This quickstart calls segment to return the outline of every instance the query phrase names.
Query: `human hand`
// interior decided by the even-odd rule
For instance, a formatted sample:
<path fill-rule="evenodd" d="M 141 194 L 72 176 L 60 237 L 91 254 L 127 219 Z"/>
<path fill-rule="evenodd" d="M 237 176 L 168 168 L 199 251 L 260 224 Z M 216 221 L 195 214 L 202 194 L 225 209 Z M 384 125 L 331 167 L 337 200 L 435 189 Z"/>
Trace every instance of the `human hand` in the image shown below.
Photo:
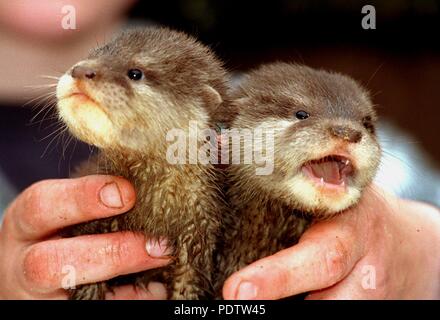
<path fill-rule="evenodd" d="M 396 198 L 373 187 L 366 191 L 359 205 L 330 220 L 317 223 L 305 232 L 297 245 L 255 262 L 232 275 L 225 283 L 223 293 L 225 299 L 277 299 L 305 292 L 310 292 L 306 299 L 440 299 L 440 215 L 439 210 L 425 204 Z"/>
<path fill-rule="evenodd" d="M 68 297 L 62 286 L 65 275 L 63 267 L 72 266 L 76 273 L 76 285 L 98 282 L 122 275 L 164 266 L 170 262 L 166 245 L 159 246 L 157 241 L 150 241 L 141 235 L 127 232 L 80 236 L 72 238 L 61 238 L 56 235 L 59 229 L 83 222 L 112 216 L 123 213 L 132 208 L 135 202 L 135 191 L 129 182 L 122 178 L 96 175 L 76 179 L 54 180 L 43 181 L 35 184 L 19 195 L 6 211 L 0 231 L 0 299 L 63 299 Z M 115 287 L 114 293 L 109 293 L 106 298 L 113 299 L 166 299 L 166 289 L 161 283 L 150 283 L 147 291 L 137 290 L 132 286 Z"/>

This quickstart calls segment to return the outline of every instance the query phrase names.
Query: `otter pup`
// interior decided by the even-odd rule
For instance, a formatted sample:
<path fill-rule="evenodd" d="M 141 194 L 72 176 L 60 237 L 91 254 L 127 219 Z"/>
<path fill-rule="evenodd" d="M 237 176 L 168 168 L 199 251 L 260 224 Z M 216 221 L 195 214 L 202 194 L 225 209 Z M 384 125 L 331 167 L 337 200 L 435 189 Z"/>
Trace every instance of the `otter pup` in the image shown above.
<path fill-rule="evenodd" d="M 234 272 L 259 259 L 295 244 L 312 221 L 329 218 L 357 203 L 365 187 L 372 181 L 380 160 L 380 148 L 375 133 L 376 114 L 367 92 L 351 78 L 340 74 L 317 70 L 304 66 L 285 63 L 273 63 L 261 67 L 249 73 L 231 96 L 231 102 L 238 115 L 231 125 L 233 129 L 263 130 L 266 136 L 254 138 L 254 142 L 260 140 L 265 149 L 266 154 L 273 153 L 273 173 L 256 175 L 257 163 L 232 165 L 228 169 L 229 188 L 227 195 L 233 212 L 228 218 L 224 227 L 218 267 L 219 276 L 216 281 L 217 293 L 221 297 L 221 289 L 226 278 Z M 272 132 L 273 146 L 268 142 Z M 242 146 L 241 160 L 245 151 Z"/>
<path fill-rule="evenodd" d="M 143 30 L 137 29 L 123 33 L 107 44 L 91 53 L 87 59 L 76 64 L 60 78 L 57 89 L 58 107 L 59 116 L 67 125 L 72 134 L 81 140 L 99 148 L 99 155 L 80 169 L 79 175 L 102 173 L 123 176 L 134 184 L 137 194 L 137 203 L 131 211 L 118 217 L 94 221 L 76 226 L 65 231 L 68 236 L 129 230 L 159 239 L 166 237 L 174 251 L 172 265 L 160 271 L 163 280 L 168 284 L 171 299 L 194 299 L 205 298 L 212 294 L 213 253 L 221 221 L 221 201 L 216 182 L 216 173 L 212 165 L 190 164 L 172 164 L 167 161 L 167 133 L 174 129 L 184 130 L 189 140 L 201 145 L 205 138 L 188 131 L 188 123 L 193 120 L 199 128 L 209 128 L 215 115 L 221 107 L 227 90 L 226 71 L 210 49 L 184 33 L 164 28 L 148 28 Z M 112 281 L 80 286 L 71 292 L 71 299 L 103 299 L 107 289 L 111 289 Z M 144 287 L 157 271 L 135 274 L 131 279 L 121 277 L 124 281 Z"/>

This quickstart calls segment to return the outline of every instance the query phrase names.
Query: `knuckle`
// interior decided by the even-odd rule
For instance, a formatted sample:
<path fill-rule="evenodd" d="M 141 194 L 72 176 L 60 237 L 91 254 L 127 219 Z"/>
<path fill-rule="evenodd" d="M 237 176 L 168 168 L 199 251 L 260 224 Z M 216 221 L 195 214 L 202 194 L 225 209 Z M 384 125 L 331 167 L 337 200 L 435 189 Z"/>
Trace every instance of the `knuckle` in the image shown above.
<path fill-rule="evenodd" d="M 109 240 L 108 244 L 104 247 L 103 252 L 106 263 L 109 267 L 111 272 L 117 273 L 119 269 L 120 271 L 120 266 L 124 264 L 127 257 L 126 250 L 127 252 L 127 247 L 122 240 L 123 239 L 116 238 Z"/>
<path fill-rule="evenodd" d="M 280 299 L 292 295 L 292 291 L 295 287 L 295 271 L 286 265 L 284 261 L 276 260 L 267 261 L 253 265 L 254 270 L 258 270 L 257 273 L 260 276 L 255 279 L 260 279 L 258 282 L 258 286 L 261 291 L 259 294 L 259 298 L 266 299 Z M 262 271 L 266 269 L 266 272 Z"/>
<path fill-rule="evenodd" d="M 44 216 L 48 209 L 48 203 L 43 199 L 44 191 L 46 188 L 45 182 L 40 182 L 33 185 L 26 190 L 23 195 L 23 206 L 21 214 L 17 219 L 19 230 L 26 232 L 32 232 L 38 229 L 44 222 Z"/>
<path fill-rule="evenodd" d="M 96 185 L 97 177 L 95 176 L 84 176 L 73 180 L 75 183 L 75 191 L 80 194 L 86 191 L 91 191 Z"/>
<path fill-rule="evenodd" d="M 101 188 L 105 182 L 105 178 L 98 176 L 85 176 L 75 180 L 72 189 L 73 194 L 72 195 L 75 202 L 76 207 L 83 218 L 87 218 L 89 216 L 95 217 L 97 214 L 97 210 L 103 210 L 107 208 L 100 205 L 99 196 L 99 192 Z"/>
<path fill-rule="evenodd" d="M 5 210 L 2 223 L 0 225 L 0 232 L 3 230 L 11 230 L 12 221 L 12 217 L 10 216 L 14 213 L 13 212 L 11 208 L 9 208 Z"/>
<path fill-rule="evenodd" d="M 88 199 L 90 197 L 90 193 L 88 189 L 89 180 L 88 176 L 83 178 L 80 178 L 73 183 L 71 193 L 72 199 L 77 210 L 77 214 L 82 217 L 80 218 L 85 218 L 88 213 L 93 211 L 93 207 Z"/>
<path fill-rule="evenodd" d="M 30 285 L 33 290 L 38 290 L 42 291 L 57 288 L 57 280 L 61 272 L 62 264 L 59 258 L 58 252 L 51 247 L 39 245 L 35 245 L 30 247 L 26 253 L 24 258 L 23 271 L 26 282 Z"/>
<path fill-rule="evenodd" d="M 337 239 L 336 240 L 332 247 L 326 250 L 324 256 L 324 267 L 326 272 L 326 276 L 332 284 L 333 284 L 340 280 L 344 277 L 349 262 L 350 254 L 345 244 L 341 240 Z"/>
<path fill-rule="evenodd" d="M 47 185 L 48 185 L 49 181 L 40 181 L 33 184 L 25 191 L 26 195 L 27 202 L 32 203 L 39 200 L 39 198 L 43 192 L 41 191 L 45 189 L 46 189 Z"/>
<path fill-rule="evenodd" d="M 291 291 L 294 286 L 292 283 L 293 278 L 291 273 L 290 270 L 284 268 L 280 268 L 278 276 L 278 280 L 277 278 L 274 284 L 275 284 L 277 289 L 273 290 L 273 294 L 279 299 L 280 298 L 286 297 L 291 295 Z"/>

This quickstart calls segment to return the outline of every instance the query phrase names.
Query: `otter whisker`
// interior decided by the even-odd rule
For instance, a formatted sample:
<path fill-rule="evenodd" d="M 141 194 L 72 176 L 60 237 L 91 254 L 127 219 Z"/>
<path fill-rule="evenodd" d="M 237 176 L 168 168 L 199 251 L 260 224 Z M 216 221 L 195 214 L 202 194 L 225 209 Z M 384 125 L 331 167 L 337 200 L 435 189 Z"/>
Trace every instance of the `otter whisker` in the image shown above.
<path fill-rule="evenodd" d="M 365 87 L 368 87 L 371 81 L 379 71 L 385 63 L 386 62 L 382 62 L 376 69 L 373 73 L 369 78 L 366 84 L 365 83 Z"/>
<path fill-rule="evenodd" d="M 75 152 L 78 141 L 74 136 L 72 139 L 74 140 L 74 144 L 71 152 L 69 158 L 68 164 L 69 176 L 71 176 L 71 163 L 73 156 Z"/>
<path fill-rule="evenodd" d="M 27 89 L 39 90 L 44 89 L 48 89 L 53 88 L 57 86 L 57 83 L 52 83 L 48 84 L 44 84 L 34 85 L 29 85 L 23 86 Z"/>
<path fill-rule="evenodd" d="M 42 130 L 42 126 L 44 121 L 54 121 L 48 125 L 47 124 L 44 128 L 44 130 L 46 130 L 52 127 L 61 122 L 55 108 L 51 107 L 51 108 L 47 110 L 43 116 L 43 118 L 37 122 L 35 122 L 35 124 L 39 124 L 39 130 Z M 53 114 L 52 116 L 48 117 L 46 116 L 49 114 Z"/>
<path fill-rule="evenodd" d="M 219 187 L 214 185 L 216 181 L 215 168 L 210 164 L 173 164 L 167 157 L 167 144 L 163 139 L 169 131 L 177 128 L 186 133 L 188 119 L 194 119 L 198 127 L 205 128 L 210 124 L 212 115 L 227 99 L 227 76 L 222 64 L 211 50 L 189 35 L 164 28 L 149 28 L 126 31 L 111 42 L 92 51 L 88 58 L 75 65 L 62 76 L 57 88 L 59 93 L 65 93 L 70 99 L 59 99 L 57 106 L 61 119 L 66 123 L 73 136 L 100 149 L 98 154 L 89 160 L 93 150 L 91 146 L 88 162 L 79 168 L 78 174 L 107 173 L 125 177 L 135 186 L 137 198 L 136 207 L 123 215 L 70 227 L 68 233 L 84 234 L 89 230 L 98 233 L 130 230 L 169 239 L 174 248 L 172 267 L 156 272 L 166 276 L 166 285 L 172 294 L 171 299 L 197 299 L 213 295 L 215 267 L 212 263 L 212 256 L 218 236 L 223 204 L 219 198 Z M 71 299 L 102 299 L 105 282 L 85 285 L 71 291 Z M 62 158 L 66 156 L 72 140 L 63 135 L 61 141 L 63 145 Z M 148 283 L 151 277 L 147 272 L 136 276 L 136 282 Z M 134 51 L 138 57 L 137 61 L 130 61 Z M 65 130 L 59 128 L 55 140 Z M 171 90 L 165 89 L 160 83 L 167 84 Z M 146 63 L 154 59 L 154 65 Z M 175 96 L 174 91 L 182 93 Z M 97 285 L 99 291 L 93 290 Z"/>
<path fill-rule="evenodd" d="M 40 139 L 39 142 L 41 142 L 48 139 L 50 137 L 54 135 L 54 134 L 58 134 L 58 133 L 63 131 L 66 130 L 67 130 L 67 126 L 65 125 L 57 129 L 52 132 L 44 137 L 45 138 Z"/>
<path fill-rule="evenodd" d="M 42 123 L 50 111 L 53 111 L 53 109 L 56 105 L 55 101 L 47 101 L 44 106 L 30 119 L 29 123 L 32 124 L 34 123 L 38 116 L 44 112 L 45 112 L 41 120 Z"/>
<path fill-rule="evenodd" d="M 58 140 L 57 144 L 55 146 L 59 143 L 59 139 L 62 134 L 68 130 L 68 127 L 66 126 L 64 126 L 54 131 L 56 134 L 51 140 L 46 147 L 44 151 L 41 156 L 41 158 L 43 158 L 48 150 L 50 146 L 51 146 L 54 141 Z M 44 138 L 48 138 L 48 136 Z M 53 132 L 52 134 L 49 135 L 53 135 Z"/>
<path fill-rule="evenodd" d="M 36 101 L 40 102 L 38 103 L 43 103 L 40 101 L 44 101 L 43 102 L 55 96 L 55 93 L 51 92 L 45 92 L 35 97 L 30 99 L 21 106 L 24 107 L 25 107 L 29 105 L 29 104 L 33 104 Z M 36 107 L 34 106 L 31 108 L 35 109 Z"/>
<path fill-rule="evenodd" d="M 60 77 L 49 75 L 40 75 L 41 78 L 49 79 L 59 81 Z M 62 74 L 61 72 L 60 74 Z"/>

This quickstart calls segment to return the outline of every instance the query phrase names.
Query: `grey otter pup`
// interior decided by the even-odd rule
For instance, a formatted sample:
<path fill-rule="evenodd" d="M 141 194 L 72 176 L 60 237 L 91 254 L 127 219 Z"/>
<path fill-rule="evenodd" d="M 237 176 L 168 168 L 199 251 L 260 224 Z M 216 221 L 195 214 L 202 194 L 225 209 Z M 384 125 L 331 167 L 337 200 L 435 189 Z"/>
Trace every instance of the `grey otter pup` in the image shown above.
<path fill-rule="evenodd" d="M 83 234 L 112 232 L 126 230 L 138 232 L 157 239 L 168 238 L 170 246 L 174 248 L 172 265 L 159 273 L 163 281 L 167 282 L 171 299 L 192 299 L 205 298 L 212 293 L 213 253 L 221 221 L 221 202 L 217 185 L 216 173 L 212 165 L 190 164 L 170 164 L 167 160 L 167 133 L 176 128 L 191 136 L 188 127 L 189 121 L 195 121 L 200 128 L 209 128 L 215 115 L 221 107 L 227 90 L 226 72 L 211 50 L 186 34 L 164 28 L 148 28 L 124 32 L 108 44 L 94 51 L 87 59 L 76 64 L 59 80 L 57 91 L 59 116 L 77 138 L 98 147 L 100 152 L 96 158 L 82 166 L 78 175 L 101 173 L 123 176 L 134 184 L 137 194 L 137 203 L 131 211 L 118 217 L 85 223 L 66 230 L 64 234 L 70 236 Z M 111 289 L 111 281 L 80 286 L 71 292 L 71 299 L 103 299 L 107 289 Z M 146 271 L 124 280 L 142 287 L 159 272 Z M 204 138 L 187 136 L 202 144 Z"/>
<path fill-rule="evenodd" d="M 375 133 L 376 114 L 367 92 L 351 78 L 340 74 L 317 70 L 304 66 L 285 63 L 273 63 L 261 67 L 249 73 L 231 96 L 237 115 L 232 124 L 233 129 L 261 129 L 266 133 L 261 144 L 268 146 L 264 152 L 273 153 L 273 172 L 266 175 L 256 175 L 256 163 L 232 165 L 228 168 L 229 189 L 227 195 L 232 211 L 225 224 L 219 258 L 217 293 L 220 297 L 224 281 L 232 273 L 259 259 L 294 245 L 312 221 L 329 218 L 357 203 L 363 191 L 373 179 L 380 161 L 381 152 Z M 268 140 L 273 131 L 273 149 Z"/>

